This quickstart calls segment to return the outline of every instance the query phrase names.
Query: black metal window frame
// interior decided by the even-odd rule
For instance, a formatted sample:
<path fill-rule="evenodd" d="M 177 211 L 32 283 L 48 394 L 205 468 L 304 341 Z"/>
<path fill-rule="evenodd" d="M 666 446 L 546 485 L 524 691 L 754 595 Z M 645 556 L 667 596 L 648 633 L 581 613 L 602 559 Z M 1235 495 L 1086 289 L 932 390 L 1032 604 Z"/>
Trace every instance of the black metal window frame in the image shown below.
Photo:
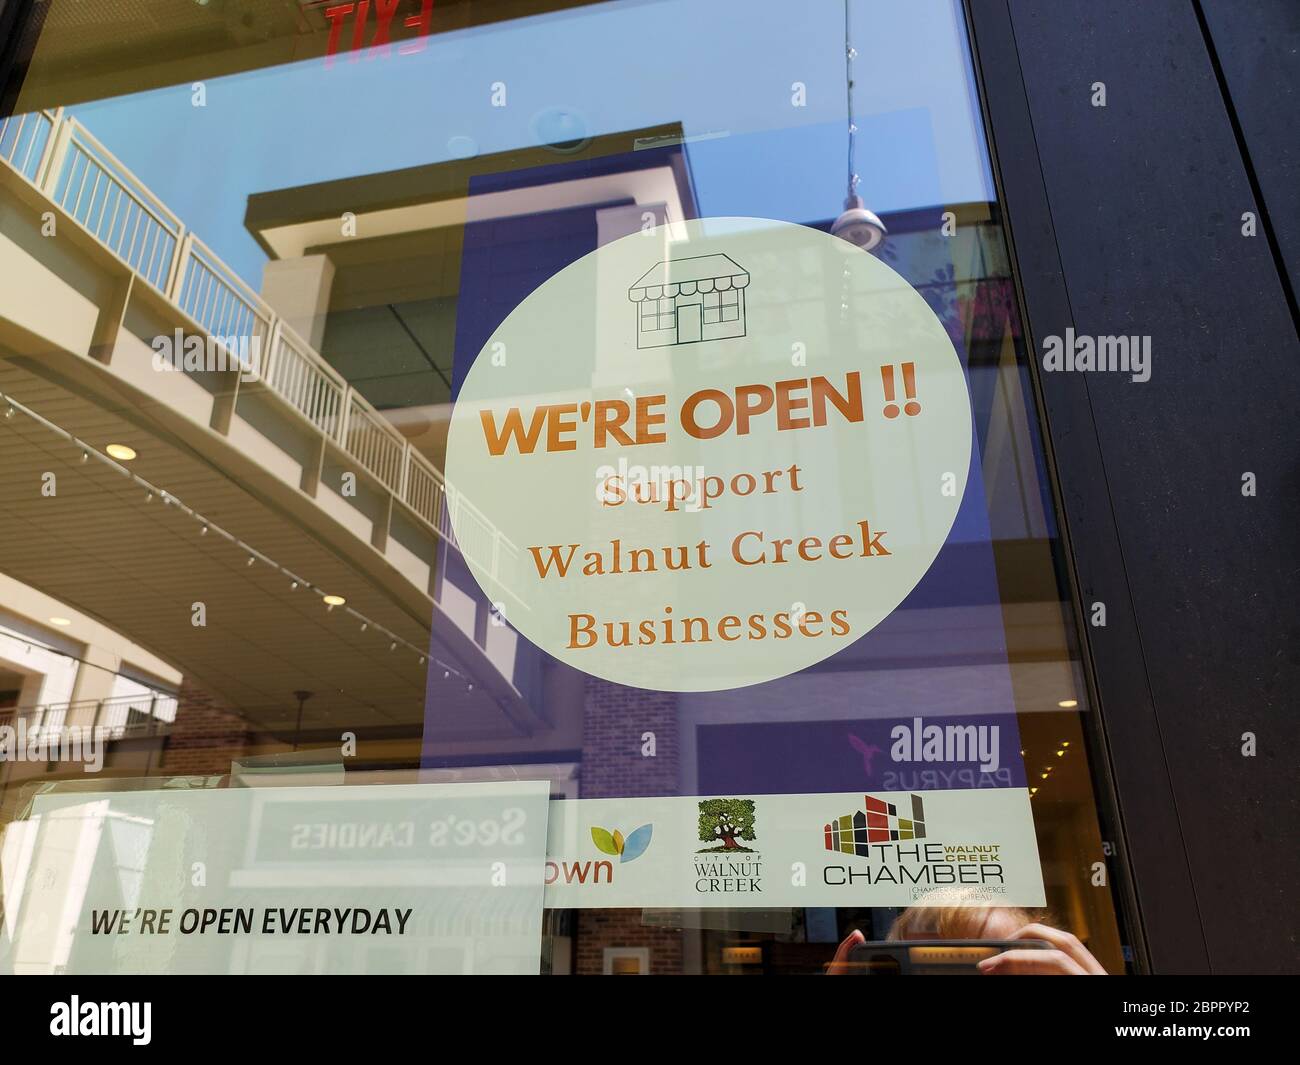
<path fill-rule="evenodd" d="M 1297 89 L 1294 10 L 1275 2 L 1247 10 L 1214 0 L 1127 5 L 1097 1 L 1039 5 L 1028 0 L 963 0 L 980 103 L 1011 259 L 1089 689 L 1107 770 L 1097 798 L 1115 811 L 1120 895 L 1140 972 L 1179 973 L 1294 971 L 1296 850 L 1279 844 L 1295 832 L 1294 751 L 1300 739 L 1294 712 L 1300 620 L 1293 593 L 1300 496 L 1294 489 L 1300 380 L 1293 262 L 1283 253 L 1300 235 L 1288 173 L 1296 154 L 1270 110 Z M 1097 329 L 1149 333 L 1159 361 L 1157 386 L 1040 371 L 1043 338 Z M 1243 469 L 1270 483 L 1266 498 L 1243 500 Z M 1246 402 L 1231 402 L 1231 381 L 1241 376 L 1264 382 Z M 1106 602 L 1106 626 L 1092 627 L 1084 615 L 1093 601 Z M 1243 741 L 1255 732 L 1271 751 L 1244 758 Z M 1099 81 L 1110 90 L 1109 112 L 1089 98 Z M 1253 242 L 1240 227 L 1249 215 L 1259 226 Z"/>

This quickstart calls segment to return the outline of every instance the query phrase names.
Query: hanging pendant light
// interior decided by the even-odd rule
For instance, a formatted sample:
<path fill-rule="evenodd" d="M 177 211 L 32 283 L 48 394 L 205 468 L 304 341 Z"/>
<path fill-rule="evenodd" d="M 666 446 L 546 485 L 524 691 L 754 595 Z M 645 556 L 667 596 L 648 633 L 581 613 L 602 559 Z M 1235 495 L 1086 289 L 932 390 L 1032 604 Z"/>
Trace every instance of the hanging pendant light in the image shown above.
<path fill-rule="evenodd" d="M 882 243 L 887 232 L 884 224 L 875 213 L 864 207 L 862 198 L 852 193 L 845 201 L 845 210 L 831 226 L 831 233 L 869 252 Z"/>
<path fill-rule="evenodd" d="M 848 126 L 848 194 L 845 200 L 843 212 L 830 227 L 830 233 L 869 252 L 883 242 L 887 230 L 879 217 L 867 208 L 857 190 L 861 178 L 854 168 L 857 127 L 854 120 L 853 97 L 854 84 L 852 63 L 857 57 L 856 49 L 851 45 L 849 0 L 845 0 L 845 55 Z"/>

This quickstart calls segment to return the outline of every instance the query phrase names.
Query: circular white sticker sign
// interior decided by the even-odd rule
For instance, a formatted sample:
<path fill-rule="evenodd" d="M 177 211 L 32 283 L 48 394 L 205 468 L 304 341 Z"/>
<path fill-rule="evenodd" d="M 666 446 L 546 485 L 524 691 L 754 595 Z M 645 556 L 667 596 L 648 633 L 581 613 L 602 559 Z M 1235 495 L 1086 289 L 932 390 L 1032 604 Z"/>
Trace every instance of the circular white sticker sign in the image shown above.
<path fill-rule="evenodd" d="M 684 692 L 736 688 L 788 675 L 843 650 L 888 616 L 924 576 L 948 536 L 965 490 L 973 426 L 964 371 L 944 328 L 920 295 L 886 264 L 840 239 L 799 225 L 757 218 L 713 218 L 661 226 L 608 243 L 552 276 L 514 309 L 492 336 L 465 377 L 452 415 L 446 461 L 451 521 L 465 560 L 505 622 L 564 663 L 620 684 Z"/>

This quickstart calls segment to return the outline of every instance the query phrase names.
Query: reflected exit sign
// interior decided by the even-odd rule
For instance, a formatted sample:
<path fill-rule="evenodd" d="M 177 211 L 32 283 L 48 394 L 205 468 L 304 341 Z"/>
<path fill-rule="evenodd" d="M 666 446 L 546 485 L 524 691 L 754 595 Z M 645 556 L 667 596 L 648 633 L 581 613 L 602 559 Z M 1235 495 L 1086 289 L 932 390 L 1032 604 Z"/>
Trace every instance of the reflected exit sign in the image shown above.
<path fill-rule="evenodd" d="M 339 53 L 351 52 L 354 61 L 363 49 L 383 49 L 377 55 L 390 55 L 394 31 L 404 38 L 397 46 L 398 53 L 405 55 L 422 51 L 431 32 L 434 0 L 353 0 L 349 2 L 331 2 L 327 0 L 315 0 L 302 5 L 303 10 L 319 10 L 330 25 L 326 51 L 328 66 Z M 415 31 L 412 36 L 401 33 L 400 29 Z"/>

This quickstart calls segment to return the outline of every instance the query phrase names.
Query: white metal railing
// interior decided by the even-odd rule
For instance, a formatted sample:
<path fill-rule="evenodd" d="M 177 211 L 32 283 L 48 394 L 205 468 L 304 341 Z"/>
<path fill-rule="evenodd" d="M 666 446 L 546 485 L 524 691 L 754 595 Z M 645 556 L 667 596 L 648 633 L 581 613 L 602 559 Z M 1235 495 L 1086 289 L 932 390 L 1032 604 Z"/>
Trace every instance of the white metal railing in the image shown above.
<path fill-rule="evenodd" d="M 400 495 L 404 468 L 410 451 L 405 438 L 355 391 L 350 391 L 348 397 L 347 419 L 341 442 L 345 450 L 356 459 L 379 480 L 391 490 Z"/>
<path fill-rule="evenodd" d="M 269 341 L 273 316 L 270 308 L 192 233 L 185 237 L 180 252 L 180 261 L 176 273 L 177 282 L 169 294 L 180 308 L 215 338 L 237 338 L 245 343 L 265 343 Z"/>
<path fill-rule="evenodd" d="M 268 387 L 291 405 L 314 426 L 328 437 L 338 441 L 345 398 L 348 388 L 346 381 L 334 373 L 291 328 L 283 323 L 278 323 L 262 372 Z"/>
<path fill-rule="evenodd" d="M 422 456 L 412 450 L 408 462 L 405 501 L 410 508 L 428 524 L 438 530 L 447 539 L 452 539 L 441 526 L 445 516 L 446 486 L 438 470 Z"/>
<path fill-rule="evenodd" d="M 57 115 L 53 112 L 42 111 L 0 119 L 0 157 L 30 181 L 37 182 L 49 146 Z"/>
<path fill-rule="evenodd" d="M 97 738 L 112 739 L 159 732 L 175 720 L 178 704 L 177 696 L 157 692 L 145 695 L 119 696 L 101 700 L 86 700 L 36 705 L 31 707 L 15 707 L 0 711 L 0 725 L 16 726 L 19 718 L 23 718 L 27 735 L 35 738 L 39 744 L 56 743 L 64 732 L 71 729 L 86 731 L 92 729 Z M 91 720 L 78 724 L 68 724 L 70 714 Z"/>
<path fill-rule="evenodd" d="M 500 534 L 482 512 L 470 502 L 464 494 L 454 490 L 450 485 L 445 485 L 444 526 L 440 531 L 445 539 L 456 545 L 463 555 L 474 560 L 491 574 L 496 581 L 507 588 L 513 587 L 514 563 L 518 553 L 514 545 Z"/>
<path fill-rule="evenodd" d="M 285 322 L 141 182 L 72 116 L 59 108 L 0 120 L 0 159 L 70 215 L 97 240 L 207 332 L 253 364 L 267 388 L 364 467 L 440 537 L 508 587 L 508 570 L 518 551 L 487 518 L 447 484 L 441 472 L 410 446 L 401 433 Z M 452 514 L 463 524 L 460 538 L 453 533 Z"/>
<path fill-rule="evenodd" d="M 63 115 L 55 122 L 49 165 L 44 184 L 46 194 L 145 280 L 161 290 L 166 289 L 183 230 L 178 218 L 76 121 Z"/>

